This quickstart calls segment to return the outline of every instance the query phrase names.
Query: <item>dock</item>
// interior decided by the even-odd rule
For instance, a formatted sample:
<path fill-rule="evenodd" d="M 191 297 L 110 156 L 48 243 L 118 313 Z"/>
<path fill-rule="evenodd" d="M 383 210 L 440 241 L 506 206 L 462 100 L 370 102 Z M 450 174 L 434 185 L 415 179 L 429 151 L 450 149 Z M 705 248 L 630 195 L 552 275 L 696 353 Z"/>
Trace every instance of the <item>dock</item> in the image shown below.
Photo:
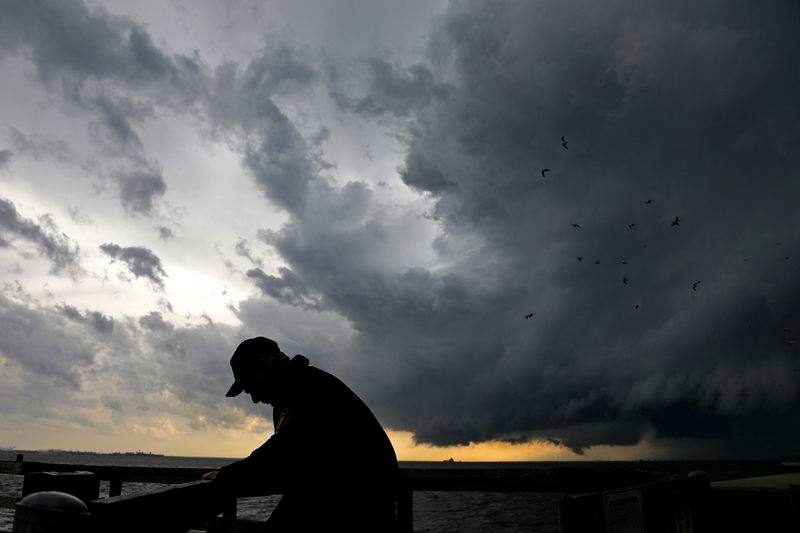
<path fill-rule="evenodd" d="M 733 533 L 754 531 L 787 532 L 800 530 L 800 472 L 710 482 L 704 475 L 677 476 L 635 468 L 609 468 L 587 467 L 577 465 L 536 469 L 402 468 L 396 503 L 397 532 L 412 533 L 414 529 L 413 495 L 415 491 L 546 492 L 566 494 L 553 516 L 558 516 L 562 533 L 611 533 L 630 531 L 711 533 L 719 530 Z M 105 531 L 134 532 L 172 532 L 203 531 L 219 533 L 246 533 L 263 530 L 264 522 L 237 518 L 237 499 L 220 495 L 212 482 L 198 480 L 209 468 L 106 466 L 18 461 L 0 462 L 0 473 L 25 476 L 22 497 L 43 490 L 57 490 L 73 494 L 85 502 L 95 527 Z M 122 485 L 127 482 L 159 483 L 165 486 L 143 494 L 121 496 Z M 265 496 L 281 493 L 275 488 L 264 486 L 257 492 L 239 496 Z M 0 498 L 0 507 L 13 508 L 19 498 Z M 99 480 L 109 481 L 108 497 L 99 496 Z"/>

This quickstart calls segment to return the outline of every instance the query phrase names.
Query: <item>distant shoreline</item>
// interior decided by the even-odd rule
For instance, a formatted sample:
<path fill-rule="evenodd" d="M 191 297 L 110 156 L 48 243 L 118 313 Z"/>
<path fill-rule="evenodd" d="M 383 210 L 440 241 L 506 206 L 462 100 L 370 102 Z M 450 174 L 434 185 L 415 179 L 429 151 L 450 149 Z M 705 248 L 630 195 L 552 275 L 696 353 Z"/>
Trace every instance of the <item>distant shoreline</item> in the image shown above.
<path fill-rule="evenodd" d="M 62 454 L 85 455 L 127 456 L 165 457 L 165 455 L 151 452 L 139 451 L 125 451 L 105 452 L 89 451 L 73 450 L 51 449 L 27 450 L 23 450 L 4 448 L 0 448 L 0 453 L 19 454 L 23 454 L 27 453 L 34 454 Z"/>

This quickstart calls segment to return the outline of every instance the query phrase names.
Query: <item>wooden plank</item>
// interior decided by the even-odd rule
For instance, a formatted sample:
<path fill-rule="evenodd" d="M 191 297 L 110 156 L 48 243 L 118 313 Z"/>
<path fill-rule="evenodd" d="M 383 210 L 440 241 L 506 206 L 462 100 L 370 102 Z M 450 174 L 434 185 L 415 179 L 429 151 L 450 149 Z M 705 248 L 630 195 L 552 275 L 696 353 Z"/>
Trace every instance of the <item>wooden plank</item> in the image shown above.
<path fill-rule="evenodd" d="M 36 462 L 31 461 L 22 463 L 21 473 L 48 471 L 61 472 L 84 470 L 94 472 L 101 480 L 109 480 L 117 478 L 124 482 L 171 483 L 182 483 L 200 480 L 201 476 L 211 470 L 207 468 L 159 467 L 117 466 L 68 464 Z"/>
<path fill-rule="evenodd" d="M 661 480 L 663 476 L 640 470 L 597 469 L 573 467 L 534 470 L 526 469 L 477 469 L 455 468 L 441 469 L 407 468 L 400 469 L 402 477 L 413 490 L 456 491 L 524 491 L 547 492 L 586 492 L 640 484 Z M 198 480 L 209 468 L 151 467 L 80 465 L 34 462 L 23 462 L 21 471 L 18 463 L 6 462 L 0 464 L 0 473 L 4 467 L 9 469 L 9 473 L 23 473 L 45 471 L 66 471 L 85 470 L 93 472 L 101 479 L 125 482 L 169 483 L 184 483 Z M 279 494 L 275 489 L 266 488 L 254 495 Z"/>
<path fill-rule="evenodd" d="M 103 531 L 127 532 L 142 531 L 155 532 L 185 530 L 195 526 L 200 522 L 211 518 L 222 512 L 224 500 L 210 481 L 197 481 L 157 489 L 144 494 L 109 497 L 89 502 L 89 509 L 98 530 Z"/>
<path fill-rule="evenodd" d="M 713 490 L 732 490 L 755 491 L 781 492 L 788 493 L 791 485 L 800 484 L 800 473 L 790 473 L 788 474 L 772 475 L 722 481 L 715 482 L 711 484 Z"/>

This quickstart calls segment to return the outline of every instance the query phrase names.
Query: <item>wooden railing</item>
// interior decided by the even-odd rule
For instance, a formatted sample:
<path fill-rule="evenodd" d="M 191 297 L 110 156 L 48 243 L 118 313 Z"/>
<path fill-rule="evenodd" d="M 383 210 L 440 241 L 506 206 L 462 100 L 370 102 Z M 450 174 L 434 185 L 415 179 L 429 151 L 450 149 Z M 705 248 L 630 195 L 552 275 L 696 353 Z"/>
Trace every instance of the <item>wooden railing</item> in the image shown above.
<path fill-rule="evenodd" d="M 236 499 L 219 494 L 212 482 L 197 480 L 210 468 L 183 468 L 85 465 L 33 462 L 0 462 L 0 473 L 18 474 L 23 475 L 38 472 L 63 472 L 86 471 L 94 473 L 98 479 L 109 481 L 109 497 L 89 501 L 89 510 L 106 531 L 185 531 L 193 526 L 219 532 L 256 531 L 252 521 L 236 520 Z M 401 468 L 401 480 L 397 500 L 397 518 L 399 531 L 413 532 L 413 492 L 418 491 L 545 492 L 568 493 L 597 491 L 652 482 L 667 476 L 635 469 L 602 469 L 571 466 L 535 469 Z M 172 485 L 142 494 L 121 496 L 123 482 L 159 483 Z M 263 496 L 279 492 L 265 490 L 251 496 Z"/>

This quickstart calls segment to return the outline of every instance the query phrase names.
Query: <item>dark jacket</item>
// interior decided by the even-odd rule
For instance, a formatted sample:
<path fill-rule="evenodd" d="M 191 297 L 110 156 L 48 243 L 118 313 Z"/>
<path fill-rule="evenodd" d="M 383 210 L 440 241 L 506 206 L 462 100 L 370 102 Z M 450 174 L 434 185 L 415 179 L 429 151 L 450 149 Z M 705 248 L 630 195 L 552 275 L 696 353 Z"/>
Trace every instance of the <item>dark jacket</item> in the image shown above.
<path fill-rule="evenodd" d="M 289 374 L 289 395 L 285 406 L 275 406 L 273 410 L 275 433 L 249 456 L 220 469 L 216 482 L 223 490 L 241 495 L 253 494 L 272 489 L 285 494 L 269 520 L 270 531 L 364 531 L 378 532 L 394 530 L 394 505 L 399 472 L 395 452 L 383 428 L 363 401 L 335 376 L 309 365 L 308 359 L 298 354 L 291 360 Z"/>

